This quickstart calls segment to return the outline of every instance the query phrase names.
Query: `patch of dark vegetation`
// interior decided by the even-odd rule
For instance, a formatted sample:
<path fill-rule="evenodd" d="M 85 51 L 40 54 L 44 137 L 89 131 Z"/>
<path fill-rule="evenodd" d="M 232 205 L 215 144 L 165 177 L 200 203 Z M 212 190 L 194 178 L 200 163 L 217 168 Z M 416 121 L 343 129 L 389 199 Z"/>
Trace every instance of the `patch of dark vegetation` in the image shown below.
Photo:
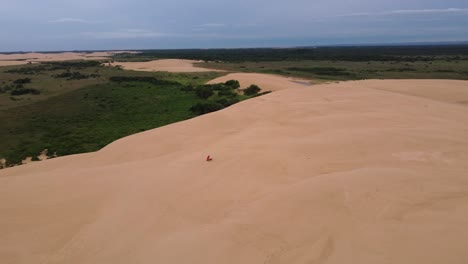
<path fill-rule="evenodd" d="M 207 101 L 209 102 L 201 102 L 194 105 L 190 108 L 191 111 L 196 114 L 199 115 L 207 114 L 208 113 L 217 111 L 223 109 L 224 107 L 223 105 L 217 102 Z"/>
<path fill-rule="evenodd" d="M 0 93 L 5 93 L 14 89 L 16 87 L 14 87 L 10 85 L 5 85 L 7 86 L 0 87 Z"/>
<path fill-rule="evenodd" d="M 237 95 L 237 93 L 235 91 L 229 90 L 220 90 L 218 93 L 219 96 L 232 97 L 238 96 Z"/>
<path fill-rule="evenodd" d="M 214 95 L 214 91 L 212 87 L 206 86 L 200 86 L 195 89 L 195 91 L 198 97 L 202 99 L 207 99 L 213 95 Z"/>
<path fill-rule="evenodd" d="M 113 76 L 109 78 L 110 81 L 119 83 L 128 82 L 140 82 L 149 83 L 155 85 L 180 85 L 180 83 L 178 82 L 171 81 L 159 79 L 154 77 L 138 76 Z"/>
<path fill-rule="evenodd" d="M 239 102 L 241 100 L 238 98 L 223 98 L 216 100 L 216 103 L 220 104 L 224 107 L 228 107 L 234 104 Z"/>
<path fill-rule="evenodd" d="M 312 47 L 275 49 L 271 48 L 233 49 L 198 49 L 176 50 L 145 50 L 137 54 L 116 54 L 113 59 L 123 61 L 140 61 L 169 58 L 182 59 L 188 59 L 210 61 L 237 62 L 251 61 L 255 62 L 266 61 L 295 61 L 310 60 L 333 61 L 403 61 L 407 62 L 420 61 L 431 61 L 444 55 L 444 59 L 449 61 L 462 60 L 468 60 L 468 45 L 464 44 L 458 45 L 425 45 L 403 46 L 363 46 L 341 47 Z"/>
<path fill-rule="evenodd" d="M 319 75 L 338 76 L 348 76 L 353 75 L 345 70 L 347 69 L 338 68 L 334 67 L 307 67 L 309 68 L 301 67 L 292 67 L 287 69 L 287 70 L 311 73 Z"/>
<path fill-rule="evenodd" d="M 55 78 L 64 78 L 68 80 L 80 80 L 82 79 L 97 78 L 101 76 L 98 74 L 90 74 L 88 75 L 77 72 L 65 71 L 65 72 L 55 75 L 52 76 Z"/>
<path fill-rule="evenodd" d="M 43 62 L 39 64 L 31 64 L 24 67 L 12 69 L 5 71 L 7 73 L 27 75 L 33 75 L 45 72 L 61 70 L 65 70 L 69 71 L 72 69 L 83 69 L 95 67 L 101 67 L 101 63 L 97 61 L 65 61 L 61 62 Z"/>
<path fill-rule="evenodd" d="M 244 89 L 243 90 L 244 95 L 249 96 L 257 95 L 261 90 L 261 88 L 256 85 L 252 85 Z"/>
<path fill-rule="evenodd" d="M 457 71 L 446 69 L 437 69 L 439 70 L 434 70 L 434 72 L 445 73 L 453 73 Z"/>
<path fill-rule="evenodd" d="M 5 93 L 10 92 L 10 95 L 14 96 L 18 96 L 28 94 L 36 95 L 40 94 L 40 90 L 32 88 L 25 88 L 24 85 L 27 84 L 31 83 L 31 79 L 29 78 L 23 78 L 21 79 L 17 79 L 11 82 L 11 84 L 0 87 L 0 93 Z"/>
<path fill-rule="evenodd" d="M 268 93 L 270 92 L 260 93 L 261 88 L 256 85 L 252 85 L 244 89 L 237 89 L 240 87 L 240 83 L 235 80 L 230 80 L 225 83 L 215 84 L 208 84 L 199 86 L 194 89 L 195 92 L 199 98 L 205 100 L 192 106 L 190 110 L 197 115 L 200 115 L 212 112 L 217 111 L 230 106 L 242 100 L 243 99 L 247 99 Z M 237 92 L 242 90 L 243 96 L 242 96 Z"/>
<path fill-rule="evenodd" d="M 15 84 L 24 84 L 31 83 L 31 79 L 29 78 L 21 78 L 23 79 L 18 79 L 12 82 Z"/>
<path fill-rule="evenodd" d="M 417 71 L 416 69 L 412 68 L 405 67 L 403 68 L 391 68 L 386 70 L 386 71 L 391 72 L 413 72 Z"/>
<path fill-rule="evenodd" d="M 236 89 L 240 88 L 240 84 L 239 81 L 235 80 L 229 80 L 225 82 L 225 86 L 227 86 L 233 89 Z"/>
<path fill-rule="evenodd" d="M 4 72 L 14 74 L 28 75 L 32 75 L 40 73 L 46 71 L 50 71 L 51 69 L 49 66 L 43 65 L 34 66 L 11 69 Z"/>
<path fill-rule="evenodd" d="M 81 69 L 101 66 L 101 62 L 97 61 L 89 60 L 90 61 L 80 60 L 78 61 L 68 61 L 48 62 L 44 62 L 43 64 L 51 66 L 54 70 L 55 69 L 72 68 Z"/>
<path fill-rule="evenodd" d="M 14 89 L 9 93 L 13 96 L 17 96 L 29 94 L 35 95 L 39 95 L 41 93 L 40 90 L 39 90 L 32 88 L 18 88 Z"/>

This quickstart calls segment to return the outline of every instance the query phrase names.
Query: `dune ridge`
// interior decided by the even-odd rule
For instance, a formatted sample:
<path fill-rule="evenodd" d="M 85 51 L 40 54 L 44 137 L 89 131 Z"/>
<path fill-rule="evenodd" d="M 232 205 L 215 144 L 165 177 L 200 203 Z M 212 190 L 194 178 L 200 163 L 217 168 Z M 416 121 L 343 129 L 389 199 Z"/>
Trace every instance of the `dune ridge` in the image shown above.
<path fill-rule="evenodd" d="M 269 74 L 253 73 L 231 73 L 224 76 L 215 79 L 208 82 L 208 84 L 223 83 L 230 80 L 237 80 L 240 82 L 241 88 L 245 88 L 253 84 L 257 85 L 261 87 L 262 91 L 272 91 L 272 92 L 286 89 L 295 88 L 302 88 L 307 87 L 311 85 L 311 80 L 304 80 L 296 78 L 287 78 L 282 76 Z"/>
<path fill-rule="evenodd" d="M 138 53 L 134 51 L 104 51 L 102 52 L 73 52 L 51 53 L 40 53 L 34 52 L 28 53 L 6 54 L 0 54 L 0 66 L 10 66 L 19 65 L 38 62 L 67 61 L 70 60 L 104 60 L 109 59 L 112 55 L 116 54 L 125 53 Z"/>
<path fill-rule="evenodd" d="M 0 259 L 2 263 L 349 263 L 467 263 L 468 223 L 468 109 L 465 105 L 445 99 L 439 101 L 435 93 L 424 94 L 424 89 L 451 86 L 461 88 L 456 93 L 467 95 L 468 82 L 435 80 L 377 81 L 372 80 L 319 85 L 286 89 L 237 104 L 224 110 L 121 139 L 98 152 L 59 158 L 0 171 Z M 414 87 L 411 95 L 401 93 L 403 87 Z M 213 157 L 212 163 L 204 161 L 207 154 Z"/>
<path fill-rule="evenodd" d="M 124 69 L 129 70 L 140 71 L 155 72 L 159 71 L 176 72 L 216 72 L 221 70 L 212 69 L 208 69 L 195 66 L 194 63 L 200 62 L 195 60 L 175 59 L 159 59 L 161 60 L 156 60 L 144 62 L 114 62 L 109 64 L 112 66 L 120 66 Z"/>

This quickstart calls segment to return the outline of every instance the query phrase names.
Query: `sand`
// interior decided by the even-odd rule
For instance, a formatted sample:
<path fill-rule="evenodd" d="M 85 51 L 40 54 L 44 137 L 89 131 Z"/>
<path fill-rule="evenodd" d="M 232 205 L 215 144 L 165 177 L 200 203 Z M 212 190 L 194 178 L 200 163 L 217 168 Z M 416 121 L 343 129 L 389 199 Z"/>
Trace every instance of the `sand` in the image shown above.
<path fill-rule="evenodd" d="M 6 66 L 19 65 L 26 64 L 30 62 L 41 62 L 56 61 L 79 60 L 104 60 L 109 59 L 112 55 L 116 54 L 125 53 L 137 53 L 133 51 L 113 51 L 111 52 L 91 52 L 87 53 L 77 52 L 50 53 L 33 53 L 11 54 L 0 54 L 0 66 Z"/>
<path fill-rule="evenodd" d="M 26 61 L 0 61 L 0 67 L 3 66 L 10 66 L 21 65 L 28 64 L 28 62 Z"/>
<path fill-rule="evenodd" d="M 294 78 L 286 78 L 282 76 L 276 75 L 267 74 L 251 73 L 232 73 L 210 81 L 209 84 L 223 83 L 229 80 L 237 80 L 240 82 L 241 88 L 245 88 L 253 84 L 257 85 L 263 90 L 260 92 L 269 91 L 273 91 L 271 92 L 292 88 L 302 88 L 311 86 L 311 81 Z"/>
<path fill-rule="evenodd" d="M 207 72 L 220 71 L 218 70 L 202 68 L 194 66 L 194 63 L 198 63 L 199 61 L 192 60 L 172 59 L 160 59 L 162 60 L 157 60 L 146 62 L 114 62 L 109 65 L 116 66 L 118 65 L 127 70 L 141 71 L 156 72 L 160 71 L 173 72 Z"/>
<path fill-rule="evenodd" d="M 468 90 L 468 82 L 460 81 L 359 81 L 291 88 L 239 103 L 221 111 L 121 139 L 98 152 L 52 159 L 0 171 L 0 263 L 217 263 L 357 263 L 364 264 L 387 263 L 468 263 L 468 255 L 468 108 L 461 104 L 432 98 L 435 90 L 455 86 Z M 410 95 L 399 92 L 405 88 L 424 87 Z M 212 162 L 205 162 L 206 154 L 214 157 Z M 423 93 L 428 88 L 431 95 Z"/>
<path fill-rule="evenodd" d="M 388 80 L 385 82 L 376 82 L 372 84 L 372 88 L 409 95 L 418 96 L 443 102 L 462 104 L 468 106 L 468 90 L 465 82 L 462 82 L 454 80 L 446 80 L 444 81 L 440 80 L 433 84 L 433 80 L 421 80 L 417 82 L 413 82 L 411 86 L 405 85 L 408 81 L 404 80 Z"/>

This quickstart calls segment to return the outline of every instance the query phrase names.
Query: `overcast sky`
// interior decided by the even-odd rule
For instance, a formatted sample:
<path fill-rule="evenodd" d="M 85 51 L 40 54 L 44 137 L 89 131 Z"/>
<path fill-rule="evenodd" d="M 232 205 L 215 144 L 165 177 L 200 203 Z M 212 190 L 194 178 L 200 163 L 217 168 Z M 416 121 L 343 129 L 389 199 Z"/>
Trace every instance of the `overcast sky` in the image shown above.
<path fill-rule="evenodd" d="M 244 47 L 299 46 L 311 45 L 450 41 L 468 41 L 468 0 L 290 0 L 286 1 L 272 0 L 41 0 L 0 0 L 0 51 L 76 50 L 103 49 L 134 49 Z"/>

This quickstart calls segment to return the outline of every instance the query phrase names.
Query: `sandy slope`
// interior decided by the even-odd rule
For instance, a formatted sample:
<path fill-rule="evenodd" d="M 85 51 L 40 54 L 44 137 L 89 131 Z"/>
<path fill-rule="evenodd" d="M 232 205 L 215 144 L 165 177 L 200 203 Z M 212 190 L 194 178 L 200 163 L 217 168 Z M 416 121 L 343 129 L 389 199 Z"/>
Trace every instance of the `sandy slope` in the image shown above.
<path fill-rule="evenodd" d="M 285 90 L 243 102 L 221 111 L 122 139 L 95 153 L 59 158 L 0 171 L 0 263 L 307 263 L 461 263 L 468 263 L 468 176 L 468 107 L 455 103 L 443 102 L 429 98 L 386 91 L 398 87 L 446 88 L 454 86 L 468 88 L 468 81 L 371 81 L 349 82 Z M 206 154 L 211 154 L 215 161 L 204 162 Z"/>
<path fill-rule="evenodd" d="M 103 60 L 107 59 L 114 54 L 125 53 L 136 53 L 132 51 L 113 51 L 111 52 L 98 52 L 82 53 L 74 52 L 52 53 L 33 53 L 11 54 L 0 54 L 0 66 L 27 64 L 29 62 L 59 61 L 76 60 Z"/>
<path fill-rule="evenodd" d="M 240 82 L 241 88 L 245 88 L 251 85 L 251 84 L 255 84 L 262 88 L 262 91 L 277 91 L 290 88 L 301 87 L 306 87 L 311 85 L 310 81 L 298 79 L 290 78 L 286 78 L 281 76 L 268 74 L 250 73 L 233 73 L 226 75 L 208 82 L 209 84 L 220 83 L 225 82 L 229 80 L 237 80 Z"/>
<path fill-rule="evenodd" d="M 121 65 L 125 70 L 146 71 L 152 72 L 155 71 L 180 72 L 204 72 L 217 71 L 219 70 L 208 69 L 197 67 L 192 64 L 199 62 L 193 60 L 171 59 L 160 59 L 162 60 L 157 60 L 146 62 L 116 62 L 111 64 L 112 66 Z"/>
<path fill-rule="evenodd" d="M 0 61 L 0 66 L 8 66 L 23 65 L 29 63 L 26 61 Z"/>

